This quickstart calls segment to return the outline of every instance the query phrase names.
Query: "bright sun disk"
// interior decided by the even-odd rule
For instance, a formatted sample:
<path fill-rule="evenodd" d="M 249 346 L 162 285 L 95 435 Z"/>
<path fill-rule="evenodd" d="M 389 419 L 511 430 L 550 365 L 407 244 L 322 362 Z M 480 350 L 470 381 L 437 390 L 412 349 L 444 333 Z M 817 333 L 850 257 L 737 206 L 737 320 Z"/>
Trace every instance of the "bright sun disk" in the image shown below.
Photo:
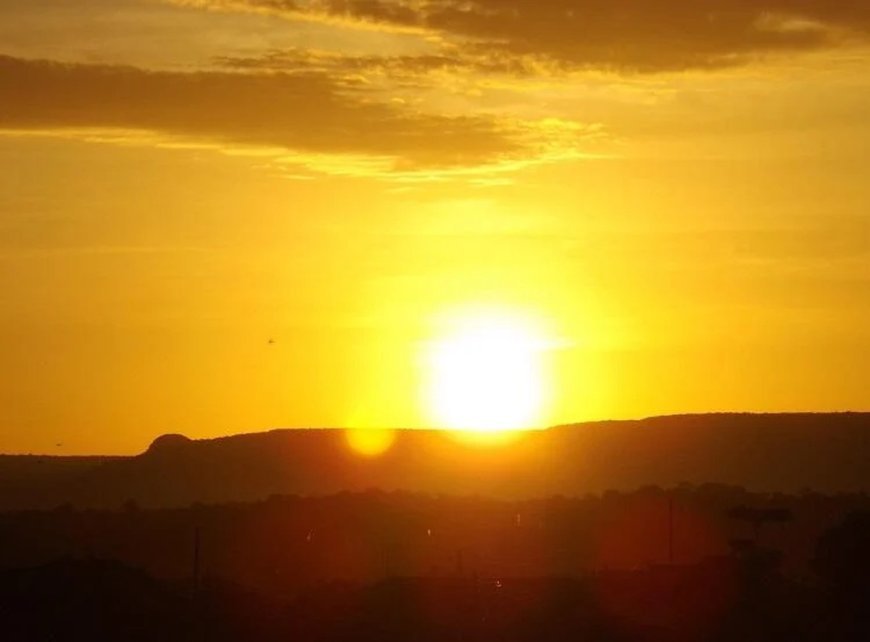
<path fill-rule="evenodd" d="M 429 383 L 427 391 L 429 411 L 437 425 L 447 429 L 493 435 L 504 432 L 540 427 L 545 393 L 545 381 L 542 364 L 542 354 L 545 347 L 541 333 L 523 319 L 509 314 L 464 318 L 449 335 L 431 344 L 428 356 Z"/>

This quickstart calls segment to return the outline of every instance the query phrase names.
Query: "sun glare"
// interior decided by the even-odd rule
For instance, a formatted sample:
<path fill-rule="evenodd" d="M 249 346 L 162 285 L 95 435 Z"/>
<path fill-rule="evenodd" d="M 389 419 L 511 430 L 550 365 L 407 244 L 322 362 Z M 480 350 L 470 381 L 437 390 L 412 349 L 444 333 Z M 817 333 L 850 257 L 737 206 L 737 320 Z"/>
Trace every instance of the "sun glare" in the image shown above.
<path fill-rule="evenodd" d="M 385 429 L 352 428 L 345 431 L 345 437 L 348 444 L 354 452 L 365 457 L 377 457 L 387 452 L 393 444 L 396 436 L 394 431 Z"/>
<path fill-rule="evenodd" d="M 518 315 L 498 314 L 470 316 L 461 320 L 442 338 L 431 344 L 428 356 L 428 375 L 427 402 L 432 419 L 439 427 L 474 434 L 488 441 L 494 437 L 496 441 L 507 432 L 540 427 L 546 390 L 542 359 L 545 343 L 543 336 L 532 324 Z"/>

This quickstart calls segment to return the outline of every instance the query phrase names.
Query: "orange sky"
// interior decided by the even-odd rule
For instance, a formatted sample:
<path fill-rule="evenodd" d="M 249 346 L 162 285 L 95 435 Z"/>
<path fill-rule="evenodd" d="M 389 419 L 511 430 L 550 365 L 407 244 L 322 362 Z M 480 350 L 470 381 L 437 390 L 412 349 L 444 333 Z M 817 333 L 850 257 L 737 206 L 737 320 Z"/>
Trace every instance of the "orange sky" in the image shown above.
<path fill-rule="evenodd" d="M 541 334 L 548 389 L 540 423 L 685 412 L 867 409 L 870 378 L 870 180 L 870 4 L 824 0 L 704 0 L 699 2 L 571 0 L 372 1 L 266 0 L 8 0 L 0 12 L 0 452 L 138 453 L 159 433 L 176 432 L 201 437 L 287 426 L 426 426 L 438 423 L 425 405 L 426 351 L 454 321 L 482 311 L 531 320 Z"/>

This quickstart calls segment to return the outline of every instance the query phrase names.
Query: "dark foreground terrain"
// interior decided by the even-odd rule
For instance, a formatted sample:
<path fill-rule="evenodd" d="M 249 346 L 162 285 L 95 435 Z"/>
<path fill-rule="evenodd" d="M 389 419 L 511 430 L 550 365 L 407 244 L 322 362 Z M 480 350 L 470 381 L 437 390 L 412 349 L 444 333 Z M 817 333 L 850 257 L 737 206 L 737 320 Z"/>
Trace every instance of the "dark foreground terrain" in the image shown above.
<path fill-rule="evenodd" d="M 272 599 L 218 583 L 206 583 L 200 589 L 158 581 L 118 563 L 94 560 L 66 560 L 39 567 L 0 573 L 0 623 L 7 641 L 83 640 L 176 641 L 209 640 L 256 642 L 278 640 L 344 640 L 382 642 L 464 640 L 569 641 L 678 640 L 858 642 L 868 632 L 866 611 L 860 605 L 840 600 L 842 584 L 808 586 L 785 580 L 770 570 L 747 560 L 733 567 L 700 566 L 606 574 L 587 578 L 497 579 L 487 578 L 395 578 L 368 585 L 328 582 L 293 599 Z"/>
<path fill-rule="evenodd" d="M 316 498 L 278 497 L 256 503 L 145 510 L 131 502 L 121 510 L 103 511 L 63 507 L 50 511 L 8 512 L 0 515 L 0 627 L 3 640 L 216 640 L 255 642 L 262 640 L 350 640 L 388 642 L 459 640 L 723 641 L 856 642 L 870 637 L 870 498 L 863 494 L 772 495 L 719 485 L 683 486 L 667 490 L 650 487 L 633 492 L 517 501 L 372 492 Z"/>
<path fill-rule="evenodd" d="M 870 414 L 826 415 L 701 415 L 566 426 L 529 434 L 503 448 L 475 448 L 439 432 L 397 431 L 391 448 L 377 457 L 360 456 L 339 430 L 292 430 L 197 441 L 173 434 L 159 438 L 141 456 L 110 458 L 0 457 L 0 640 L 255 642 L 270 640 L 392 642 L 465 641 L 864 642 L 870 635 Z"/>

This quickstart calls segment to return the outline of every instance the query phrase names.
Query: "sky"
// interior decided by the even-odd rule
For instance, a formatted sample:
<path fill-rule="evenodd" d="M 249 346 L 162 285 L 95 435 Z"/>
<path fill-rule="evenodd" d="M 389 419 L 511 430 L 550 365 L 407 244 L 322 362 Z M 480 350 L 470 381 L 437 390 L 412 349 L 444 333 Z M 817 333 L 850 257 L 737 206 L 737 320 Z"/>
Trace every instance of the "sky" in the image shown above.
<path fill-rule="evenodd" d="M 541 425 L 686 412 L 867 410 L 870 405 L 870 179 L 870 3 L 846 0 L 82 0 L 0 0 L 0 452 L 65 454 L 141 452 L 160 433 L 205 437 L 283 427 L 438 427 L 438 416 L 425 403 L 431 348 L 461 324 L 483 318 L 533 329 L 546 393 L 534 420 Z"/>

